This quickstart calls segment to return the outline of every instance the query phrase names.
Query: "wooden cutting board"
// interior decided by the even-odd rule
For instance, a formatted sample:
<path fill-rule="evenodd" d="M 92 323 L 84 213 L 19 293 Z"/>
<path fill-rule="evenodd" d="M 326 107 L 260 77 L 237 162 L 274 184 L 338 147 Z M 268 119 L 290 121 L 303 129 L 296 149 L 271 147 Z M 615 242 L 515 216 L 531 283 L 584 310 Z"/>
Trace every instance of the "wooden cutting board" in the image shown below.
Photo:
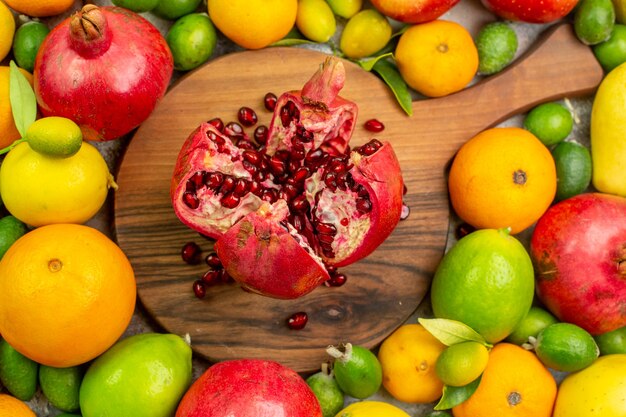
<path fill-rule="evenodd" d="M 570 26 L 564 25 L 554 29 L 521 59 L 505 71 L 459 93 L 443 98 L 414 101 L 412 118 L 404 114 L 388 88 L 375 76 L 346 61 L 347 81 L 341 95 L 359 105 L 359 121 L 351 145 L 362 144 L 374 136 L 361 127 L 366 120 L 377 117 L 387 128 L 375 137 L 391 142 L 399 158 L 408 192 L 404 200 L 411 210 L 410 218 L 401 222 L 390 238 L 368 258 L 341 270 L 349 276 L 347 284 L 339 288 L 321 287 L 301 299 L 286 301 L 273 299 L 245 292 L 236 284 L 226 284 L 211 288 L 203 300 L 195 299 L 191 284 L 207 270 L 206 265 L 190 266 L 181 261 L 180 250 L 187 241 L 196 241 L 207 253 L 213 244 L 181 224 L 172 210 L 169 193 L 170 180 L 180 147 L 191 131 L 203 121 L 217 116 L 226 121 L 235 120 L 239 106 L 247 105 L 257 109 L 261 123 L 269 124 L 270 113 L 263 109 L 262 98 L 269 91 L 276 93 L 301 88 L 325 58 L 322 53 L 300 48 L 273 48 L 235 53 L 218 58 L 181 79 L 169 92 L 148 120 L 138 129 L 126 151 L 117 176 L 119 188 L 115 193 L 114 208 L 115 232 L 118 243 L 128 256 L 135 270 L 140 301 L 164 331 L 190 335 L 194 352 L 211 361 L 246 357 L 276 360 L 302 372 L 315 371 L 327 359 L 325 347 L 342 341 L 373 348 L 410 316 L 426 294 L 431 278 L 445 250 L 450 213 L 446 185 L 446 168 L 457 149 L 475 134 L 541 102 L 593 93 L 603 74 L 590 49 L 577 40 Z M 305 329 L 298 331 L 288 329 L 284 321 L 298 310 L 308 312 L 309 322 Z"/>

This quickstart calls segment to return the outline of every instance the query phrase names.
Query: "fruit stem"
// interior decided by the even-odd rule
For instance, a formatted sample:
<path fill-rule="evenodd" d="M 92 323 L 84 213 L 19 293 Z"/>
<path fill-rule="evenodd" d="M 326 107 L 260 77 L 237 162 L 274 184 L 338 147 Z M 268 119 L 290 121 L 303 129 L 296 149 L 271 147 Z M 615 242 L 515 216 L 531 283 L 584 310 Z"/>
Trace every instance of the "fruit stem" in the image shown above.
<path fill-rule="evenodd" d="M 92 58 L 100 55 L 106 51 L 110 46 L 112 37 L 105 17 L 101 10 L 96 5 L 90 4 L 85 4 L 83 8 L 72 16 L 70 23 L 70 35 L 71 45 L 74 50 L 82 56 L 86 58 Z"/>
<path fill-rule="evenodd" d="M 8 146 L 2 149 L 0 149 L 0 155 L 10 152 L 14 147 L 23 142 L 27 142 L 27 138 L 23 137 L 19 139 L 18 139 L 13 142 Z"/>
<path fill-rule="evenodd" d="M 340 362 L 345 363 L 349 361 L 352 355 L 352 347 L 351 343 L 347 343 L 342 345 L 342 349 L 334 346 L 329 346 L 326 350 L 328 354 L 336 360 Z"/>
<path fill-rule="evenodd" d="M 342 63 L 339 59 L 332 57 L 328 57 L 320 66 L 318 70 L 307 83 L 303 86 L 301 94 L 304 101 L 309 104 L 319 106 L 325 108 L 333 102 L 345 83 L 345 69 Z"/>

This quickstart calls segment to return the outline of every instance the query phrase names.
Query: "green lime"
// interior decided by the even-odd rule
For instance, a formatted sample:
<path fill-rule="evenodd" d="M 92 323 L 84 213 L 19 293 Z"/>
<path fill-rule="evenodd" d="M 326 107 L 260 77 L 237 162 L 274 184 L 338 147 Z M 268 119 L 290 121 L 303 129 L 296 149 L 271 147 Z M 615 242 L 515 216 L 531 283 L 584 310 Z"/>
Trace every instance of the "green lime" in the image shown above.
<path fill-rule="evenodd" d="M 516 32 L 507 23 L 501 22 L 492 22 L 483 26 L 476 37 L 476 45 L 479 57 L 479 63 L 478 72 L 485 75 L 489 75 L 499 72 L 512 62 L 518 47 L 518 41 Z"/>
<path fill-rule="evenodd" d="M 435 317 L 456 320 L 466 324 L 483 336 L 490 344 L 500 341 L 508 336 L 529 311 L 534 297 L 534 275 L 533 266 L 528 252 L 519 240 L 509 234 L 507 229 L 480 229 L 469 234 L 462 238 L 445 254 L 436 271 L 431 288 L 431 301 Z"/>
<path fill-rule="evenodd" d="M 600 335 L 596 335 L 594 338 L 600 350 L 600 355 L 619 354 L 626 354 L 626 325 L 613 331 L 605 333 Z"/>
<path fill-rule="evenodd" d="M 559 321 L 552 314 L 542 308 L 536 306 L 532 306 L 522 321 L 517 325 L 513 331 L 505 340 L 510 343 L 521 345 L 529 342 L 529 337 L 536 337 L 541 330 L 550 325 Z"/>
<path fill-rule="evenodd" d="M 473 341 L 467 341 L 448 346 L 439 356 L 436 362 L 435 369 L 437 375 L 445 385 L 458 387 L 467 385 L 478 378 L 483 372 L 487 365 L 489 354 L 485 345 L 481 343 Z"/>
<path fill-rule="evenodd" d="M 159 0 L 112 0 L 112 3 L 117 6 L 122 7 L 137 13 L 141 13 L 150 11 L 154 9 L 159 4 Z"/>
<path fill-rule="evenodd" d="M 609 39 L 615 23 L 615 10 L 612 0 L 580 0 L 576 8 L 574 16 L 574 26 L 575 32 L 580 41 L 588 45 L 596 45 Z"/>
<path fill-rule="evenodd" d="M 24 137 L 32 149 L 39 153 L 52 157 L 65 158 L 76 154 L 81 147 L 83 142 L 82 132 L 77 124 L 71 120 L 63 117 L 51 116 L 53 117 L 45 117 L 37 120 L 28 127 Z"/>
<path fill-rule="evenodd" d="M 197 9 L 201 2 L 201 0 L 159 0 L 157 7 L 151 10 L 156 15 L 165 19 L 175 20 L 187 14 L 193 13 Z"/>
<path fill-rule="evenodd" d="M 39 383 L 44 395 L 53 406 L 63 411 L 71 412 L 79 410 L 79 388 L 84 375 L 84 370 L 82 366 L 75 366 L 63 368 L 59 368 L 41 365 L 39 371 Z"/>
<path fill-rule="evenodd" d="M 173 54 L 175 69 L 185 71 L 193 69 L 208 61 L 212 55 L 217 42 L 217 33 L 208 15 L 204 13 L 192 13 L 179 18 L 171 27 L 166 37 L 167 42 Z"/>
<path fill-rule="evenodd" d="M 532 133 L 543 143 L 547 146 L 555 145 L 565 139 L 571 133 L 573 126 L 573 118 L 569 110 L 562 105 L 556 102 L 549 102 L 534 107 L 527 115 L 523 123 L 523 127 Z"/>
<path fill-rule="evenodd" d="M 592 162 L 590 152 L 586 147 L 575 142 L 568 141 L 559 143 L 552 151 L 553 158 L 554 158 L 557 176 L 557 189 L 555 197 L 555 201 L 561 201 L 584 192 L 590 184 L 592 175 Z"/>
<path fill-rule="evenodd" d="M 36 21 L 29 21 L 20 26 L 15 33 L 12 47 L 14 56 L 18 66 L 31 73 L 33 72 L 37 53 L 41 44 L 50 31 L 46 24 Z"/>
<path fill-rule="evenodd" d="M 344 395 L 339 386 L 332 373 L 333 372 L 329 372 L 327 365 L 321 371 L 312 375 L 305 380 L 315 395 L 319 402 L 322 410 L 323 417 L 335 417 L 339 411 L 344 407 Z"/>
<path fill-rule="evenodd" d="M 607 73 L 626 61 L 626 25 L 616 24 L 615 25 L 609 39 L 594 46 L 593 50 L 596 57 L 604 69 Z"/>
<path fill-rule="evenodd" d="M 25 224 L 13 216 L 9 215 L 0 219 L 0 260 L 4 255 L 5 253 L 14 242 L 26 233 L 27 229 Z"/>
<path fill-rule="evenodd" d="M 31 400 L 37 390 L 37 375 L 39 365 L 34 361 L 26 357 L 17 351 L 4 340 L 0 338 L 0 381 L 5 388 L 14 396 L 21 400 L 26 401 Z"/>
<path fill-rule="evenodd" d="M 372 55 L 379 51 L 389 43 L 392 35 L 392 27 L 386 17 L 374 9 L 363 9 L 349 19 L 342 32 L 340 40 L 340 49 L 348 58 L 357 59 Z"/>
<path fill-rule="evenodd" d="M 334 14 L 343 18 L 348 19 L 350 18 L 360 11 L 363 5 L 363 0 L 326 0 L 330 6 Z"/>
<path fill-rule="evenodd" d="M 599 355 L 599 349 L 593 337 L 585 330 L 580 327 L 570 323 L 563 322 L 550 325 L 543 329 L 537 336 L 536 340 L 533 344 L 537 356 L 545 366 L 549 367 L 557 371 L 574 372 L 585 368 L 595 361 Z"/>
<path fill-rule="evenodd" d="M 382 383 L 382 367 L 377 357 L 369 350 L 363 347 L 347 343 L 340 348 L 330 346 L 327 351 L 334 359 L 333 370 L 336 380 L 339 386 L 344 393 L 358 399 L 363 399 L 369 397 L 378 391 Z"/>
<path fill-rule="evenodd" d="M 190 346 L 180 337 L 173 334 L 141 333 L 123 339 L 93 361 L 87 371 L 80 388 L 80 408 L 84 416 L 131 417 L 170 417 L 174 415 L 178 404 L 192 381 L 192 354 Z"/>

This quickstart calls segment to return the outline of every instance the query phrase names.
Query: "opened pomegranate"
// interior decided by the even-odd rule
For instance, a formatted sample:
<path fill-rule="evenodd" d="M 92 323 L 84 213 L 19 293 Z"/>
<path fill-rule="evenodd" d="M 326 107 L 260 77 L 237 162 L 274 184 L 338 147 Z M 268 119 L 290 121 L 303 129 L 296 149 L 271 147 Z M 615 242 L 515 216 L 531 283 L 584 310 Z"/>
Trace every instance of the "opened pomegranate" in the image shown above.
<path fill-rule="evenodd" d="M 175 212 L 182 222 L 197 231 L 217 240 L 215 248 L 226 271 L 246 289 L 268 296 L 289 299 L 307 294 L 330 278 L 327 268 L 345 266 L 367 256 L 387 238 L 399 221 L 402 208 L 403 183 L 399 164 L 390 144 L 374 139 L 351 150 L 348 144 L 356 121 L 357 108 L 355 104 L 337 96 L 345 81 L 344 65 L 338 59 L 328 59 L 301 92 L 288 92 L 278 98 L 265 144 L 254 144 L 245 133 L 229 131 L 214 121 L 203 123 L 188 137 L 179 154 L 170 189 Z"/>
<path fill-rule="evenodd" d="M 124 8 L 112 7 L 99 7 L 89 4 L 55 27 L 46 38 L 39 49 L 34 70 L 34 88 L 41 111 L 46 116 L 63 116 L 73 120 L 80 126 L 86 140 L 112 140 L 124 135 L 141 124 L 151 113 L 167 88 L 173 72 L 173 59 L 166 41 L 157 29 L 144 18 Z"/>

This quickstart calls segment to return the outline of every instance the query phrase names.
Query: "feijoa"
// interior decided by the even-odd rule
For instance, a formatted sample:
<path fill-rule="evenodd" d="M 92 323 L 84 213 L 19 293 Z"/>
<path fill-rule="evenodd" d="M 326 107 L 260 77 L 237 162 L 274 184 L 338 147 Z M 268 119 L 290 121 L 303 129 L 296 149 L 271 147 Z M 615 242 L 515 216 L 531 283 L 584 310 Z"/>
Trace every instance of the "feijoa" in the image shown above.
<path fill-rule="evenodd" d="M 332 346 L 327 349 L 327 353 L 334 358 L 333 369 L 337 383 L 343 392 L 355 398 L 362 399 L 369 397 L 378 391 L 382 383 L 382 367 L 377 357 L 370 350 L 360 346 L 347 343 L 337 347 Z"/>
<path fill-rule="evenodd" d="M 502 22 L 491 22 L 483 26 L 476 37 L 476 45 L 479 57 L 479 63 L 478 72 L 485 75 L 490 75 L 498 72 L 505 68 L 513 59 L 518 47 L 518 41 L 516 33 L 509 24 Z"/>
<path fill-rule="evenodd" d="M 557 189 L 555 197 L 555 201 L 561 201 L 579 194 L 585 191 L 590 184 L 592 175 L 592 162 L 589 150 L 584 146 L 575 142 L 566 141 L 558 144 L 552 151 L 553 159 L 554 157 L 557 176 Z"/>
<path fill-rule="evenodd" d="M 615 9 L 612 0 L 581 0 L 577 6 L 574 18 L 574 27 L 577 37 L 584 43 L 588 45 L 596 45 L 609 39 L 615 23 Z"/>

